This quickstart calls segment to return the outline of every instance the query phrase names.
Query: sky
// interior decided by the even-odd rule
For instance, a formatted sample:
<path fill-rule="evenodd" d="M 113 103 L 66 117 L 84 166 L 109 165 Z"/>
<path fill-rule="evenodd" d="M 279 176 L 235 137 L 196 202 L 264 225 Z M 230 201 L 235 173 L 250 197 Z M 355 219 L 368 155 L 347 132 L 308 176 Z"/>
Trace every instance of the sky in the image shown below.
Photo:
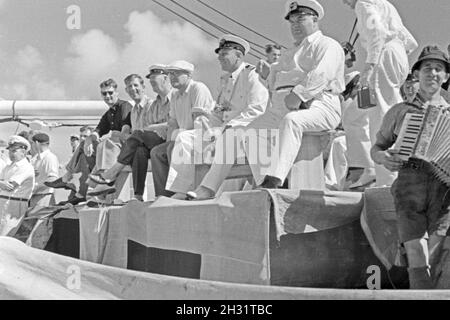
<path fill-rule="evenodd" d="M 123 80 L 130 72 L 145 75 L 150 65 L 156 63 L 169 63 L 174 60 L 182 59 L 192 62 L 196 67 L 195 78 L 208 84 L 214 96 L 216 94 L 220 70 L 214 50 L 218 44 L 216 39 L 169 12 L 151 0 L 0 0 L 0 67 L 4 75 L 0 79 L 0 98 L 8 100 L 100 100 L 98 84 L 111 76 L 118 81 L 122 98 L 128 98 L 123 88 Z M 283 19 L 285 12 L 285 0 L 201 0 L 204 2 L 252 29 L 285 46 L 289 46 L 292 42 L 287 22 Z M 436 44 L 445 49 L 450 42 L 449 35 L 450 0 L 392 0 L 407 27 L 416 38 L 421 47 L 428 44 Z M 354 12 L 339 0 L 320 0 L 326 12 L 320 26 L 322 31 L 340 42 L 348 39 L 354 20 Z M 197 0 L 176 0 L 182 5 L 203 17 L 207 18 L 223 28 L 263 46 L 269 42 L 208 9 Z M 179 7 L 170 0 L 156 0 L 166 6 L 198 24 L 218 37 L 223 33 L 207 25 Z M 5 135 L 18 129 L 16 124 L 0 124 L 0 135 Z M 360 67 L 365 55 L 357 42 L 358 63 L 356 67 Z M 68 12 L 74 5 L 79 9 L 79 21 L 73 20 L 73 11 Z M 417 50 L 410 57 L 411 63 L 421 50 Z M 257 60 L 249 55 L 248 62 L 255 64 Z M 147 85 L 148 94 L 152 96 L 151 87 Z M 68 22 L 72 22 L 75 29 L 68 27 Z"/>

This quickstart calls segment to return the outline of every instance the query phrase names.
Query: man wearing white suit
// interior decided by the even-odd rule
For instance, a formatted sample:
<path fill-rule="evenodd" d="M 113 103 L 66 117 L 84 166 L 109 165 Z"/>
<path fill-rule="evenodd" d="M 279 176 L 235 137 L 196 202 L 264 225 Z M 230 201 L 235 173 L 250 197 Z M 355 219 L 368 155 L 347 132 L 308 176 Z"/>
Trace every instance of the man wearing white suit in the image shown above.
<path fill-rule="evenodd" d="M 203 139 L 210 149 L 214 149 L 215 154 L 211 168 L 195 192 L 191 191 L 189 197 L 202 199 L 213 196 L 218 190 L 234 162 L 234 158 L 224 161 L 223 156 L 232 152 L 227 146 L 239 146 L 240 138 L 235 135 L 236 130 L 242 130 L 254 120 L 265 112 L 269 96 L 268 91 L 260 81 L 254 66 L 244 63 L 244 57 L 250 51 L 250 46 L 247 41 L 231 34 L 222 36 L 218 47 L 215 51 L 218 55 L 218 59 L 225 74 L 221 77 L 219 93 L 214 110 L 209 119 L 210 130 L 205 134 L 198 131 L 201 135 L 196 139 Z M 186 184 L 173 191 L 186 193 L 196 187 L 191 183 L 194 179 L 195 165 L 192 165 L 181 174 L 185 178 L 190 177 L 191 184 Z M 230 135 L 231 141 L 227 140 Z"/>

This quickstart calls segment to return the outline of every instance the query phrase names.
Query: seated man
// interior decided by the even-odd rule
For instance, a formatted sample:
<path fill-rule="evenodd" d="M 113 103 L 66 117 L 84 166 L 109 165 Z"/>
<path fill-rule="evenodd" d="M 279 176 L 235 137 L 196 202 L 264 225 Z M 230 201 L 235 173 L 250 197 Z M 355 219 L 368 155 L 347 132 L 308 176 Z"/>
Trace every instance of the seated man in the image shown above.
<path fill-rule="evenodd" d="M 30 144 L 27 139 L 20 136 L 12 136 L 9 140 L 8 145 L 9 155 L 11 163 L 4 168 L 0 173 L 0 236 L 14 236 L 20 226 L 28 207 L 28 202 L 32 194 L 33 188 L 35 181 L 33 166 L 29 162 L 26 156 L 31 148 Z"/>
<path fill-rule="evenodd" d="M 132 134 L 126 141 L 114 165 L 103 173 L 97 175 L 91 174 L 90 179 L 96 183 L 104 185 L 107 184 L 113 184 L 116 178 L 126 165 L 131 165 L 132 171 L 134 194 L 136 199 L 142 201 L 145 188 L 148 161 L 152 148 L 162 143 L 166 140 L 170 100 L 172 89 L 168 75 L 164 65 L 154 65 L 150 67 L 149 75 L 145 76 L 149 79 L 153 90 L 157 95 L 156 100 L 150 101 L 144 94 L 144 86 L 142 78 L 136 75 L 128 76 L 125 80 L 126 90 L 135 103 L 130 114 L 131 129 L 133 129 Z M 98 188 L 88 194 L 93 196 L 105 193 L 112 193 L 116 191 L 114 187 L 108 187 L 104 188 Z"/>
<path fill-rule="evenodd" d="M 449 187 L 437 179 L 431 170 L 430 163 L 411 157 L 406 163 L 400 158 L 395 150 L 389 150 L 396 141 L 406 113 L 412 113 L 423 114 L 428 104 L 440 107 L 448 112 L 450 107 L 441 95 L 441 85 L 450 78 L 450 59 L 436 47 L 429 46 L 424 49 L 412 69 L 419 81 L 420 89 L 412 103 L 405 102 L 392 106 L 385 115 L 375 143 L 371 150 L 373 160 L 387 169 L 394 172 L 399 171 L 398 177 L 391 188 L 397 215 L 397 227 L 400 241 L 404 246 L 407 254 L 410 289 L 434 289 L 430 268 L 437 262 L 435 258 L 439 256 L 439 245 L 449 233 L 450 219 L 450 206 Z"/>
<path fill-rule="evenodd" d="M 289 0 L 287 4 L 287 13 L 285 19 L 289 20 L 292 34 L 296 42 L 296 46 L 283 52 L 278 63 L 270 65 L 261 60 L 257 68 L 262 79 L 267 79 L 269 89 L 271 93 L 271 101 L 264 115 L 260 116 L 247 126 L 247 131 L 253 128 L 258 138 L 257 143 L 258 152 L 261 157 L 261 150 L 266 150 L 270 152 L 268 163 L 264 163 L 260 157 L 257 162 L 251 160 L 255 153 L 253 146 L 242 141 L 255 182 L 265 188 L 276 188 L 282 185 L 297 157 L 302 141 L 303 131 L 321 131 L 335 129 L 340 121 L 340 106 L 339 93 L 345 89 L 344 76 L 344 52 L 339 43 L 332 39 L 323 35 L 319 28 L 318 22 L 324 15 L 322 6 L 316 0 L 303 0 L 293 1 Z M 232 166 L 213 166 L 205 179 L 215 170 L 221 171 L 213 174 L 217 177 L 210 180 L 218 187 L 226 177 Z M 195 192 L 198 199 L 207 198 L 216 187 L 199 189 Z M 279 133 L 279 139 L 272 135 Z"/>
<path fill-rule="evenodd" d="M 226 147 L 235 142 L 231 135 L 243 130 L 250 123 L 265 112 L 269 96 L 268 91 L 260 81 L 254 66 L 244 63 L 244 57 L 250 51 L 250 46 L 247 41 L 233 35 L 227 34 L 222 37 L 218 47 L 215 51 L 218 55 L 218 59 L 222 69 L 225 73 L 221 76 L 221 86 L 214 111 L 210 118 L 209 125 L 213 127 L 206 134 L 205 139 L 212 135 L 212 139 L 206 142 L 210 149 L 215 149 L 215 160 L 210 172 L 202 182 L 201 187 L 196 193 L 192 192 L 188 195 L 193 198 L 202 197 L 210 197 L 216 192 L 224 178 L 216 176 L 216 172 L 227 170 L 234 164 L 234 158 L 228 163 L 223 159 L 224 151 L 229 153 L 234 151 Z M 179 174 L 172 180 L 168 180 L 167 189 L 178 193 L 182 199 L 186 197 L 187 191 L 195 189 L 193 182 L 195 178 L 195 163 L 176 165 L 174 156 L 172 156 L 171 171 L 173 167 Z M 191 141 L 183 136 L 187 135 L 194 135 L 193 140 L 197 139 L 200 145 L 205 132 L 201 129 L 196 132 L 188 131 L 179 134 L 175 144 L 174 153 L 178 151 L 177 148 L 186 153 L 181 159 L 192 159 L 191 153 L 196 152 L 193 147 L 196 143 L 190 145 Z M 231 141 L 224 136 L 226 131 L 226 137 L 230 136 Z M 203 157 L 203 150 L 198 150 L 201 154 Z"/>
<path fill-rule="evenodd" d="M 214 106 L 214 101 L 210 91 L 206 85 L 201 82 L 193 80 L 192 75 L 194 71 L 194 67 L 191 63 L 184 61 L 174 61 L 167 68 L 172 86 L 177 90 L 172 96 L 170 108 L 167 137 L 169 141 L 153 148 L 150 154 L 155 192 L 156 196 L 163 195 L 169 196 L 174 194 L 166 189 L 166 182 L 175 178 L 178 173 L 176 168 L 172 168 L 170 175 L 168 180 L 170 158 L 173 154 L 172 149 L 179 133 L 194 129 L 194 123 L 200 126 L 208 126 L 208 118 Z M 188 139 L 193 139 L 189 136 L 184 136 Z"/>
<path fill-rule="evenodd" d="M 96 165 L 96 155 L 95 151 L 100 142 L 100 138 L 111 132 L 114 137 L 123 136 L 129 133 L 129 127 L 123 128 L 125 124 L 132 107 L 130 103 L 118 98 L 117 83 L 112 79 L 108 79 L 100 84 L 101 94 L 105 102 L 109 108 L 102 116 L 98 125 L 94 132 L 83 141 L 80 144 L 76 152 L 73 154 L 69 163 L 66 167 L 67 172 L 62 178 L 62 182 L 66 183 L 72 179 L 74 173 L 81 172 L 80 187 L 74 197 L 60 203 L 61 204 L 70 203 L 74 205 L 86 201 L 86 195 L 88 187 L 86 181 L 89 175 Z M 59 179 L 52 183 L 46 183 L 48 187 L 59 188 L 64 187 Z M 119 143 L 118 139 L 113 139 L 116 141 L 103 140 L 109 142 L 115 146 Z"/>

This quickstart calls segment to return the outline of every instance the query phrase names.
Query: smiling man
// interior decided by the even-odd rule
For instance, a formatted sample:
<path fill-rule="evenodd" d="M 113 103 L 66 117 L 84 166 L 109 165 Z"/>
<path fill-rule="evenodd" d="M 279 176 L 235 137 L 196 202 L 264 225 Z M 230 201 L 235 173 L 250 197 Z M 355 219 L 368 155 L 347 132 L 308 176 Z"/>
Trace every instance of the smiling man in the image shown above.
<path fill-rule="evenodd" d="M 164 65 L 152 65 L 149 70 L 149 74 L 146 76 L 149 80 L 153 90 L 158 95 L 153 102 L 149 100 L 144 91 L 145 86 L 142 78 L 138 75 L 131 75 L 125 78 L 126 90 L 135 103 L 129 117 L 128 121 L 132 129 L 132 134 L 126 141 L 114 165 L 103 173 L 98 175 L 90 174 L 90 179 L 99 184 L 105 185 L 106 184 L 112 185 L 117 176 L 126 165 L 131 165 L 134 191 L 134 197 L 138 200 L 142 201 L 145 188 L 146 177 L 150 155 L 150 151 L 156 146 L 166 141 L 167 135 L 167 123 L 169 116 L 170 99 L 172 91 L 172 87 L 166 70 Z M 95 195 L 116 192 L 115 188 L 110 187 L 96 189 L 88 195 Z"/>
<path fill-rule="evenodd" d="M 74 196 L 65 201 L 58 203 L 61 205 L 68 203 L 75 205 L 86 201 L 86 196 L 88 188 L 87 180 L 90 173 L 97 167 L 97 169 L 104 169 L 103 160 L 107 162 L 116 158 L 120 151 L 121 140 L 125 141 L 124 137 L 129 133 L 129 127 L 123 127 L 132 107 L 129 102 L 119 99 L 119 95 L 117 89 L 117 83 L 112 79 L 104 80 L 100 85 L 100 92 L 102 97 L 108 108 L 101 118 L 94 132 L 83 141 L 82 141 L 66 166 L 67 172 L 63 177 L 52 182 L 46 182 L 45 185 L 55 188 L 70 188 L 69 182 L 75 173 L 81 173 L 79 190 Z M 107 150 L 106 155 L 97 159 L 98 149 L 101 142 L 103 145 L 107 144 L 112 147 Z M 111 132 L 111 139 L 99 139 Z"/>
<path fill-rule="evenodd" d="M 410 289 L 430 289 L 434 287 L 430 266 L 437 262 L 432 259 L 437 257 L 439 245 L 448 234 L 450 223 L 450 206 L 449 187 L 437 179 L 432 172 L 430 164 L 417 158 L 411 158 L 406 162 L 399 158 L 397 154 L 388 150 L 395 143 L 404 119 L 407 113 L 424 113 L 428 105 L 438 106 L 444 111 L 449 112 L 449 106 L 441 95 L 442 85 L 450 78 L 450 62 L 448 57 L 436 47 L 430 46 L 424 48 L 417 61 L 412 68 L 414 75 L 419 81 L 419 91 L 411 103 L 407 102 L 398 104 L 389 109 L 384 118 L 375 143 L 371 150 L 371 155 L 376 164 L 383 165 L 388 171 L 399 172 L 398 176 L 391 188 L 397 213 L 397 227 L 400 242 L 404 245 L 407 254 Z"/>

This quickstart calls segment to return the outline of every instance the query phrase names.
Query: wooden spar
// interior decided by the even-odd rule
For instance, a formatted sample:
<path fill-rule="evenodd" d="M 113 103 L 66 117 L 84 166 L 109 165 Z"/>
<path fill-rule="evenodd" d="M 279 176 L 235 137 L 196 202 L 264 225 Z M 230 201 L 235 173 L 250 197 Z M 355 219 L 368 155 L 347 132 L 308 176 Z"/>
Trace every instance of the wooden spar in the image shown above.
<path fill-rule="evenodd" d="M 36 119 L 43 120 L 59 121 L 72 120 L 82 120 L 97 123 L 103 113 L 107 110 L 108 106 L 102 101 L 49 101 L 13 100 L 2 100 L 0 103 L 0 118 L 18 118 L 24 120 Z"/>

